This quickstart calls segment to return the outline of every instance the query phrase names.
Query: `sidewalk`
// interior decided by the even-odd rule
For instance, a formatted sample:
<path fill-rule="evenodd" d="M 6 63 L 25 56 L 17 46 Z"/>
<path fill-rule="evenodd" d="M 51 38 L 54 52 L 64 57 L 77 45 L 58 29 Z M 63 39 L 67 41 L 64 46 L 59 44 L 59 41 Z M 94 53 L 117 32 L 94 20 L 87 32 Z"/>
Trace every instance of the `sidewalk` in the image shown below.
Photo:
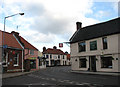
<path fill-rule="evenodd" d="M 115 76 L 120 76 L 120 73 L 108 72 L 97 72 L 85 71 L 79 71 L 81 70 L 77 71 L 79 70 L 73 70 L 75 71 L 71 70 L 72 73 L 76 73 L 85 74 L 98 75 L 102 75 Z"/>
<path fill-rule="evenodd" d="M 39 70 L 35 70 L 35 71 L 24 72 L 20 72 L 10 73 L 6 73 L 2 74 L 2 79 L 14 77 L 23 75 L 27 74 L 38 71 Z"/>

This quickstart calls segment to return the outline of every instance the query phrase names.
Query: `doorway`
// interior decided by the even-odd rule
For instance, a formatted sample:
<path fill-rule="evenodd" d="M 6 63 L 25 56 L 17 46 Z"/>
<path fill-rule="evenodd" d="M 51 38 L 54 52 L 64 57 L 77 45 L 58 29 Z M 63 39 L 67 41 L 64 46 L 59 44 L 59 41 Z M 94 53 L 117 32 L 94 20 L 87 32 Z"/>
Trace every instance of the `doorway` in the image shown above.
<path fill-rule="evenodd" d="M 96 72 L 96 56 L 90 56 L 89 59 L 89 67 L 90 71 Z"/>

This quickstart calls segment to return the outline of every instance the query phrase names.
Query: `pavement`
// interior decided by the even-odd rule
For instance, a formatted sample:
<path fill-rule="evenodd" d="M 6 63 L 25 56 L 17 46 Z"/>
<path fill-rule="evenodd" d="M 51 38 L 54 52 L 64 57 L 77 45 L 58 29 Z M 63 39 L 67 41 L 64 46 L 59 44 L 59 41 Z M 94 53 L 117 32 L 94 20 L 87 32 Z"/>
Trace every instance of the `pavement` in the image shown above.
<path fill-rule="evenodd" d="M 27 75 L 25 74 L 30 74 L 30 73 L 38 71 L 39 70 L 33 70 L 35 71 L 23 72 L 18 72 L 10 73 L 6 73 L 2 74 L 2 79 L 15 77 L 18 76 Z"/>
<path fill-rule="evenodd" d="M 71 70 L 72 74 L 73 73 L 85 74 L 98 75 L 103 75 L 116 76 L 120 76 L 120 71 L 119 73 L 115 72 L 99 72 L 101 71 L 94 72 L 88 71 L 76 70 Z"/>

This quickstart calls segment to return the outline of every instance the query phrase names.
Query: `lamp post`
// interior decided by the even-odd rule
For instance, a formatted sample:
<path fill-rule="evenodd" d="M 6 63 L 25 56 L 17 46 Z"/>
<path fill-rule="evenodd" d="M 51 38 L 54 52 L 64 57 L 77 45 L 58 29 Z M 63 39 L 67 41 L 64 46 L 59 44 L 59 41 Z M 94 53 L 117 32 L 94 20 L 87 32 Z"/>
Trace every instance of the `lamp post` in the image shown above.
<path fill-rule="evenodd" d="M 11 16 L 4 17 L 4 28 L 3 37 L 3 41 L 2 54 L 2 62 L 3 64 L 4 55 L 4 50 L 5 46 L 4 46 L 5 34 L 5 29 L 6 19 L 10 17 L 16 16 L 17 15 L 21 15 L 21 16 L 25 14 L 23 13 L 16 13 L 18 14 L 9 15 Z M 3 70 L 3 65 L 2 66 L 2 72 Z"/>

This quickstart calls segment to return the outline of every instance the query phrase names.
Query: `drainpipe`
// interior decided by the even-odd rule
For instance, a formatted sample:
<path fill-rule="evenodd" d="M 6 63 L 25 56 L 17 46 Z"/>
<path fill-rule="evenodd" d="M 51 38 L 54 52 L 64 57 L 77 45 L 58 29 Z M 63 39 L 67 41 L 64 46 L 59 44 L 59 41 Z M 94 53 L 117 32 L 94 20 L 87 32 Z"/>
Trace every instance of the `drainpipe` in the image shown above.
<path fill-rule="evenodd" d="M 22 73 L 24 71 L 23 64 L 24 60 L 23 62 L 23 55 L 24 51 L 23 53 L 24 50 L 22 50 Z"/>

